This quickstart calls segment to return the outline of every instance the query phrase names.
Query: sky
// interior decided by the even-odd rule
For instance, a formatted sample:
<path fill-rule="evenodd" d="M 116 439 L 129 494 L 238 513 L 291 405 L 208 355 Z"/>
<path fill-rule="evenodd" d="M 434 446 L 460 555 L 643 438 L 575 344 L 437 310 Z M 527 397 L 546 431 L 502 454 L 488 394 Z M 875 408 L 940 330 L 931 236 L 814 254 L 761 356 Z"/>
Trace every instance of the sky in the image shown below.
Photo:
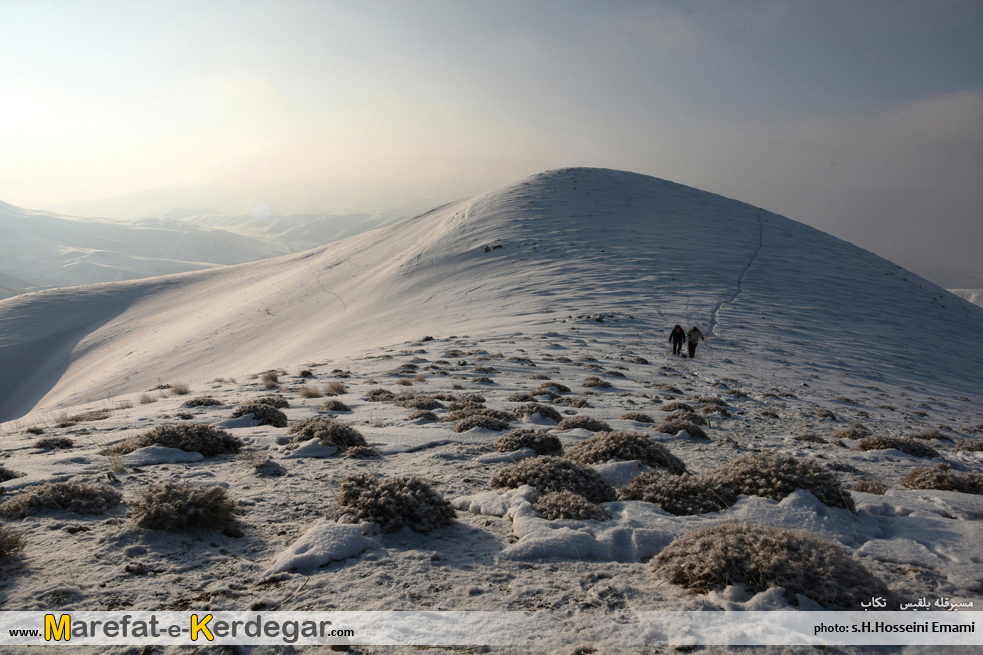
<path fill-rule="evenodd" d="M 983 4 L 976 0 L 590 2 L 577 0 L 425 1 L 131 2 L 0 0 L 0 201 L 37 210 L 147 214 L 196 205 L 239 214 L 262 204 L 277 212 L 416 211 L 560 166 L 598 166 L 649 174 L 752 203 L 839 236 L 924 274 L 947 275 L 946 286 L 983 286 Z"/>

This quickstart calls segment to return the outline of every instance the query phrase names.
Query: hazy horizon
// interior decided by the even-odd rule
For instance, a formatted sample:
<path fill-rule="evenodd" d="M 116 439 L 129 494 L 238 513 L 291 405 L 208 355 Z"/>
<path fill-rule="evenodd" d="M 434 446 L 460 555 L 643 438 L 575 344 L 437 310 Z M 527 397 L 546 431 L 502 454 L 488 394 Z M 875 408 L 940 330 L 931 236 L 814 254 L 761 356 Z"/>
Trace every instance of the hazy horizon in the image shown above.
<path fill-rule="evenodd" d="M 804 2 L 588 3 L 393 3 L 169 3 L 166 7 L 110 2 L 82 5 L 11 1 L 0 5 L 0 88 L 11 101 L 0 107 L 0 200 L 26 208 L 61 211 L 125 197 L 131 211 L 152 214 L 181 199 L 229 213 L 246 213 L 259 202 L 277 213 L 422 210 L 551 168 L 587 165 L 645 173 L 748 202 L 844 238 L 924 274 L 929 267 L 963 272 L 966 284 L 983 275 L 983 193 L 978 180 L 983 164 L 983 6 L 972 2 L 879 2 L 816 5 Z"/>

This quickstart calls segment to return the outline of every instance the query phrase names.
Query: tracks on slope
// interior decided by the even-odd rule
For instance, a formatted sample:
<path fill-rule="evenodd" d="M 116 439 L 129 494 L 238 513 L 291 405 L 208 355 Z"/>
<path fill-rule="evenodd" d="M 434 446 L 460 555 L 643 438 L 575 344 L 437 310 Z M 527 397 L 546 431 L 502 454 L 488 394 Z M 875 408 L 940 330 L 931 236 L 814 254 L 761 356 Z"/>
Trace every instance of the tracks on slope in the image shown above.
<path fill-rule="evenodd" d="M 763 249 L 763 222 L 761 217 L 762 209 L 758 208 L 756 217 L 758 222 L 759 232 L 759 240 L 757 248 L 738 277 L 736 289 L 731 297 L 717 304 L 711 312 L 711 318 L 709 326 L 710 333 L 717 337 L 716 330 L 718 322 L 718 311 L 725 305 L 733 302 L 742 294 L 744 289 L 743 284 L 746 276 Z"/>

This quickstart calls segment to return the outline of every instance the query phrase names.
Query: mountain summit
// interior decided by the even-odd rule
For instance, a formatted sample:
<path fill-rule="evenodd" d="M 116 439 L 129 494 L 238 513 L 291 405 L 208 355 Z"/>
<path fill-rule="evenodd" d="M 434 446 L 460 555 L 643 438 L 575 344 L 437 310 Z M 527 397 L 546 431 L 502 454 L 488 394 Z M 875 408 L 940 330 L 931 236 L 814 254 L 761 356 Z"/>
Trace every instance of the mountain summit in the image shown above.
<path fill-rule="evenodd" d="M 163 380 L 202 380 L 335 357 L 367 348 L 435 335 L 581 330 L 588 319 L 595 328 L 661 349 L 672 324 L 698 325 L 709 338 L 697 356 L 735 367 L 767 367 L 777 379 L 811 381 L 844 376 L 878 384 L 926 384 L 957 393 L 973 393 L 983 386 L 983 310 L 875 255 L 809 227 L 751 205 L 656 178 L 613 170 L 577 168 L 545 172 L 483 195 L 446 205 L 389 226 L 306 252 L 241 265 L 149 279 L 33 293 L 0 301 L 0 421 L 30 412 L 147 389 Z"/>

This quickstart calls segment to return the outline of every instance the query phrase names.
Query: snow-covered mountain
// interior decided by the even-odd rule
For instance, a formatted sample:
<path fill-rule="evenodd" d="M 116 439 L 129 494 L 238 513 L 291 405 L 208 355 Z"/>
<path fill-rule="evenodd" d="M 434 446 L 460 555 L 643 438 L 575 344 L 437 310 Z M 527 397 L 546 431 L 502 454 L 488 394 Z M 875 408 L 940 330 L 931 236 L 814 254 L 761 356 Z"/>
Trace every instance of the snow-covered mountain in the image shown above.
<path fill-rule="evenodd" d="M 707 354 L 735 365 L 765 368 L 777 379 L 852 377 L 856 384 L 932 384 L 942 393 L 976 393 L 983 385 L 983 311 L 892 263 L 802 224 L 737 201 L 643 175 L 600 169 L 565 169 L 544 173 L 477 197 L 443 206 L 386 228 L 303 253 L 226 268 L 78 289 L 58 289 L 6 300 L 0 306 L 0 367 L 9 372 L 0 383 L 0 418 L 11 419 L 30 411 L 145 389 L 160 379 L 198 380 L 343 355 L 360 349 L 435 334 L 557 330 L 577 315 L 607 313 L 632 317 L 630 331 L 655 343 L 673 323 L 699 324 L 709 339 Z"/>

